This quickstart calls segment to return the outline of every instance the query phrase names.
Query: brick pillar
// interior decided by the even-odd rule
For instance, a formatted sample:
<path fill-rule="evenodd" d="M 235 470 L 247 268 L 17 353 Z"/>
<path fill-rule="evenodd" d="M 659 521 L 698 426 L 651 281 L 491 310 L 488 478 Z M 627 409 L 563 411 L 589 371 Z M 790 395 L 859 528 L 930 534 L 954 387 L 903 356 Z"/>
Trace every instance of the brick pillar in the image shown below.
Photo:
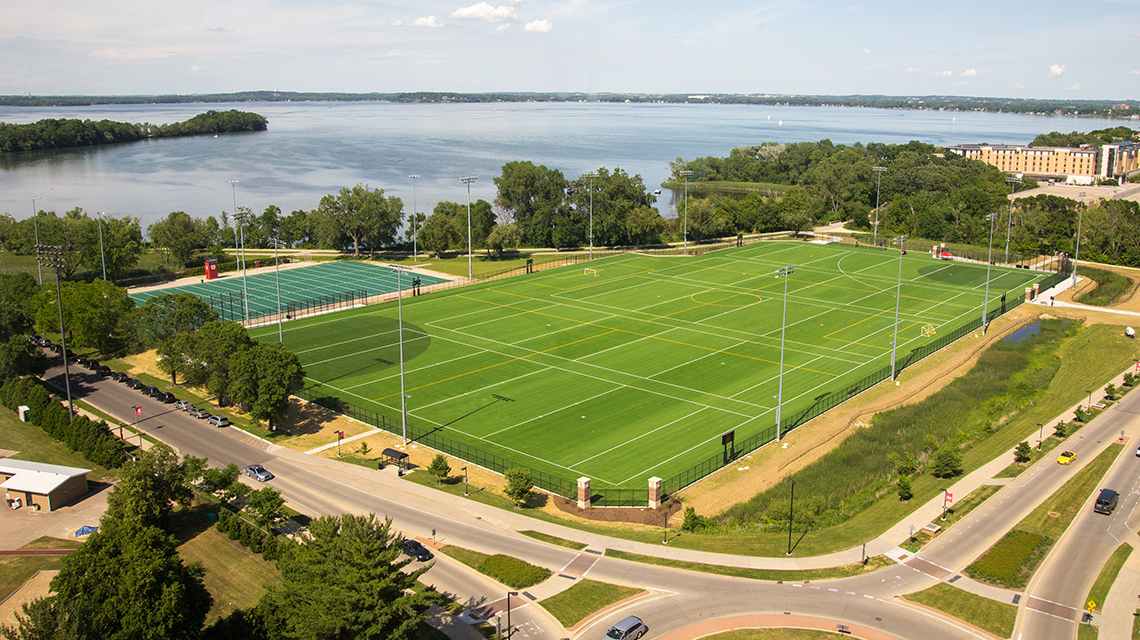
<path fill-rule="evenodd" d="M 648 507 L 652 509 L 658 509 L 661 505 L 661 487 L 662 479 L 658 477 L 651 477 L 648 481 Z"/>
<path fill-rule="evenodd" d="M 1030 287 L 1026 287 L 1025 292 L 1025 301 L 1028 302 L 1032 301 L 1033 297 L 1033 291 Z"/>
<path fill-rule="evenodd" d="M 1040 285 L 1041 284 L 1037 283 L 1033 285 L 1033 298 L 1035 299 L 1039 296 L 1040 292 L 1039 289 L 1040 289 Z"/>
<path fill-rule="evenodd" d="M 587 509 L 591 507 L 590 477 L 582 477 L 578 479 L 578 498 L 577 502 L 580 509 Z"/>

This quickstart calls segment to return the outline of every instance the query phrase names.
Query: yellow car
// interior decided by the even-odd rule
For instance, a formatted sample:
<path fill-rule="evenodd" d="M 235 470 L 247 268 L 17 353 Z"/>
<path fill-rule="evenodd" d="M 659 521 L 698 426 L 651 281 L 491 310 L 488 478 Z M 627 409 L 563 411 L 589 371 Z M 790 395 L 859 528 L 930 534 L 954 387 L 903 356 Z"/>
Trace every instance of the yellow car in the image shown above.
<path fill-rule="evenodd" d="M 1061 453 L 1058 459 L 1058 463 L 1064 465 L 1069 465 L 1076 458 L 1076 454 L 1070 451 L 1066 451 Z"/>

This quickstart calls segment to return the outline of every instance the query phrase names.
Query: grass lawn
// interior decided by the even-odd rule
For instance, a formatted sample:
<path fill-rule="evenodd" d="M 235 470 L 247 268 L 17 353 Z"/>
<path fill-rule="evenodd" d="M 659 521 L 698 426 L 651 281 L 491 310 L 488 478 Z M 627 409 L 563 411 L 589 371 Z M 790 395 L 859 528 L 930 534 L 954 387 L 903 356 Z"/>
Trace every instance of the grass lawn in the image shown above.
<path fill-rule="evenodd" d="M 523 589 L 539 583 L 547 579 L 551 574 L 549 570 L 529 564 L 522 560 L 501 554 L 490 555 L 452 545 L 446 545 L 440 550 L 445 554 L 514 589 Z"/>
<path fill-rule="evenodd" d="M 1084 266 L 1078 266 L 1078 276 L 1088 277 L 1095 281 L 1097 286 L 1090 291 L 1080 294 L 1075 300 L 1079 303 L 1100 306 L 1110 305 L 1131 289 L 1135 283 L 1125 275 L 1111 271 Z"/>
<path fill-rule="evenodd" d="M 1097 603 L 1097 611 L 1099 612 L 1105 601 L 1111 587 L 1129 556 L 1134 549 L 1126 542 L 1120 545 L 1106 562 L 1089 592 L 1086 602 L 1092 601 Z"/>
<path fill-rule="evenodd" d="M 1002 638 L 1008 638 L 1012 633 L 1017 615 L 1018 607 L 1011 604 L 997 602 L 965 591 L 944 583 L 940 583 L 926 590 L 905 595 L 906 599 L 934 608 L 988 631 Z"/>
<path fill-rule="evenodd" d="M 536 531 L 519 531 L 519 533 L 543 542 L 580 551 L 589 545 L 568 540 Z"/>
<path fill-rule="evenodd" d="M 966 573 L 975 579 L 1009 588 L 1023 588 L 1039 562 L 1076 516 L 1077 510 L 1097 487 L 1123 446 L 1119 444 L 1112 444 L 1020 522 L 1002 539 L 966 569 Z"/>
<path fill-rule="evenodd" d="M 821 398 L 862 389 L 865 377 L 889 365 L 898 257 L 871 249 L 773 241 L 686 258 L 625 254 L 593 261 L 590 268 L 565 267 L 405 300 L 402 307 L 406 388 L 410 414 L 409 433 L 430 447 L 447 438 L 482 466 L 526 466 L 536 470 L 536 485 L 565 494 L 579 476 L 589 476 L 599 491 L 618 486 L 643 491 L 650 476 L 665 477 L 667 492 L 691 481 L 687 470 L 721 454 L 720 435 L 733 430 L 739 447 L 751 447 L 775 437 L 773 395 L 779 383 L 784 280 L 773 277 L 778 266 L 801 264 L 790 280 L 784 378 L 786 416 L 814 407 Z M 309 378 L 302 396 L 343 409 L 370 423 L 398 418 L 400 404 L 399 327 L 395 305 L 381 305 L 295 321 L 286 331 L 285 344 L 301 356 Z M 906 353 L 963 324 L 979 310 L 986 269 L 909 254 L 903 258 L 902 315 L 898 333 Z M 1017 290 L 1041 275 L 1020 270 L 998 270 L 990 292 Z M 277 339 L 276 326 L 250 330 L 255 339 Z"/>
<path fill-rule="evenodd" d="M 570 628 L 589 615 L 617 602 L 641 593 L 641 589 L 582 579 L 565 591 L 540 602 L 543 607 L 549 612 L 566 628 Z"/>
<path fill-rule="evenodd" d="M 7 598 L 29 579 L 40 571 L 60 569 L 62 564 L 62 556 L 2 556 L 0 560 L 0 602 Z M 77 549 L 81 543 L 75 541 L 44 536 L 21 547 L 21 549 Z"/>
<path fill-rule="evenodd" d="M 50 436 L 39 427 L 30 423 L 21 422 L 14 413 L 0 406 L 0 444 L 3 448 L 17 451 L 13 458 L 22 460 L 80 468 L 91 469 L 88 479 L 100 482 L 108 482 L 117 478 L 117 472 L 91 463 L 81 453 L 73 451 L 66 445 Z"/>
<path fill-rule="evenodd" d="M 942 532 L 938 535 L 944 535 L 947 529 L 967 515 L 973 510 L 982 504 L 990 497 L 999 491 L 1003 487 L 998 485 L 983 485 L 958 502 L 946 511 L 946 519 L 935 522 L 942 527 Z M 914 538 L 909 539 L 899 546 L 916 554 L 925 544 L 934 539 L 934 537 L 919 531 Z"/>
<path fill-rule="evenodd" d="M 779 581 L 819 580 L 841 578 L 870 572 L 895 563 L 884 556 L 870 557 L 866 565 L 859 563 L 823 569 L 809 570 L 780 570 L 760 569 L 723 565 L 713 565 L 644 555 L 611 549 L 606 549 L 606 556 L 624 560 L 719 575 L 738 577 L 756 580 Z"/>
<path fill-rule="evenodd" d="M 202 530 L 177 548 L 184 562 L 200 562 L 206 568 L 205 585 L 215 600 L 205 622 L 209 624 L 237 609 L 247 608 L 256 604 L 268 586 L 279 581 L 280 575 L 273 563 L 267 562 L 238 543 L 231 540 L 212 526 Z"/>

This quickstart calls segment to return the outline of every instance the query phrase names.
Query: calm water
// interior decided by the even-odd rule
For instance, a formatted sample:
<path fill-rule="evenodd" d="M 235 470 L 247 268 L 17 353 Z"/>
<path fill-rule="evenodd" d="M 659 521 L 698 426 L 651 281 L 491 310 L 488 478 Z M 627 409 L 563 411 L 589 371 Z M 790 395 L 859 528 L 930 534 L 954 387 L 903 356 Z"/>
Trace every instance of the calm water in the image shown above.
<path fill-rule="evenodd" d="M 413 200 L 411 173 L 422 176 L 416 182 L 417 210 L 427 212 L 440 200 L 465 202 L 468 194 L 458 177 L 477 174 L 470 197 L 494 199 L 493 179 L 508 160 L 528 160 L 561 170 L 569 179 L 602 166 L 640 175 L 651 191 L 670 175 L 666 164 L 677 157 L 726 156 L 735 146 L 774 142 L 816 141 L 905 143 L 913 139 L 940 146 L 961 143 L 1027 143 L 1041 131 L 1086 131 L 1122 124 L 1111 120 L 987 113 L 883 110 L 857 108 L 547 103 L 493 104 L 285 103 L 173 105 L 120 105 L 70 108 L 0 108 L 0 122 L 26 123 L 45 118 L 76 118 L 159 123 L 179 122 L 209 109 L 254 111 L 269 118 L 268 132 L 149 141 L 102 147 L 0 156 L 0 210 L 22 219 L 31 215 L 30 196 L 41 196 L 36 207 L 61 213 L 74 207 L 141 218 L 144 226 L 178 209 L 200 218 L 234 208 L 229 180 L 237 179 L 237 204 L 259 212 L 272 203 L 287 211 L 316 208 L 321 196 L 361 181 L 403 199 L 408 212 Z M 668 190 L 658 204 L 663 214 L 672 215 Z"/>

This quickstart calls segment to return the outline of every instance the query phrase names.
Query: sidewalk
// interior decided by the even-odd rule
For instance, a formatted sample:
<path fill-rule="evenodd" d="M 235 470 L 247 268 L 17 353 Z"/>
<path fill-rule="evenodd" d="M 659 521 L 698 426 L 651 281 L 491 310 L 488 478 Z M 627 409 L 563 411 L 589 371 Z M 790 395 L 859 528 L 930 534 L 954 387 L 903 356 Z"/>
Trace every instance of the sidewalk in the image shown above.
<path fill-rule="evenodd" d="M 1140 540 L 1132 536 L 1126 541 L 1135 548 L 1121 569 L 1106 598 L 1099 618 L 1100 636 L 1107 639 L 1124 639 L 1131 638 L 1134 621 L 1134 614 L 1140 606 L 1140 554 L 1134 550 Z"/>

